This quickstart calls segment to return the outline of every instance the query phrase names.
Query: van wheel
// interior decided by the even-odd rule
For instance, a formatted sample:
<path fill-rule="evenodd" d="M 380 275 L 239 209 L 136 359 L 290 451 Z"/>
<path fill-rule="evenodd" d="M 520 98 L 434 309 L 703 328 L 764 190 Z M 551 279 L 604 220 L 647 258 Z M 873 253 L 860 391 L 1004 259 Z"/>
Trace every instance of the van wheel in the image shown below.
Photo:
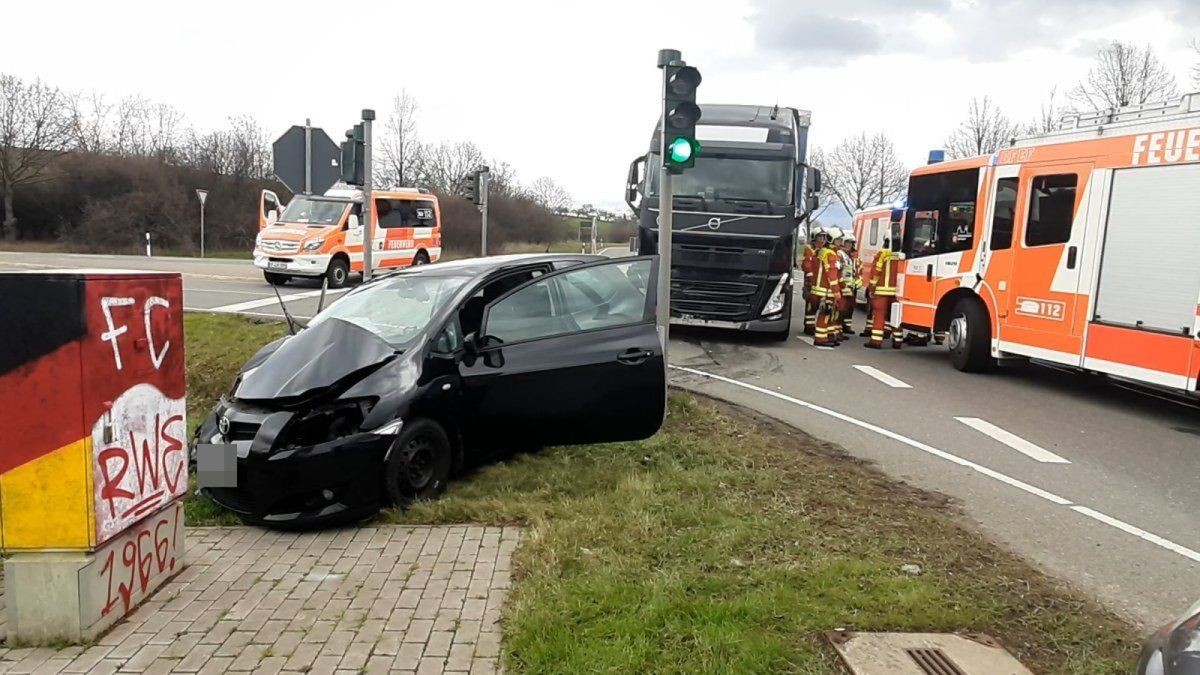
<path fill-rule="evenodd" d="M 288 275 L 270 272 L 264 272 L 264 278 L 270 285 L 277 286 L 283 286 L 292 278 Z"/>
<path fill-rule="evenodd" d="M 983 372 L 991 369 L 996 364 L 990 353 L 990 321 L 985 307 L 977 300 L 963 298 L 955 307 L 948 331 L 947 340 L 952 362 L 956 369 L 966 372 Z"/>
<path fill-rule="evenodd" d="M 329 288 L 337 289 L 345 286 L 349 276 L 349 265 L 345 259 L 339 257 L 331 259 L 325 275 L 327 279 Z"/>
<path fill-rule="evenodd" d="M 444 491 L 451 472 L 453 455 L 451 443 L 444 429 L 437 423 L 428 419 L 417 419 L 405 423 L 401 433 L 392 446 L 384 468 L 384 484 L 386 495 L 394 506 L 404 508 L 419 500 L 434 500 Z"/>
<path fill-rule="evenodd" d="M 413 261 L 410 265 L 414 267 L 429 264 L 430 262 L 429 256 L 425 250 L 420 250 L 414 257 Z"/>

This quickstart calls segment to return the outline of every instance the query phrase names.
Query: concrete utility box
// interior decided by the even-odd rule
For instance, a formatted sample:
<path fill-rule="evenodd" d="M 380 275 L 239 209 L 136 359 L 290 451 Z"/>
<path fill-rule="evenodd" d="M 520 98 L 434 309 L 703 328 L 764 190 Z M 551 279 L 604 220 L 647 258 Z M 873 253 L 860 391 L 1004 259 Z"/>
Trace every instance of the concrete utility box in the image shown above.
<path fill-rule="evenodd" d="M 179 274 L 102 271 L 0 272 L 0 550 L 11 555 L 4 565 L 9 644 L 89 640 L 116 621 L 183 567 L 184 538 L 181 497 L 187 493 L 186 419 L 181 278 Z"/>

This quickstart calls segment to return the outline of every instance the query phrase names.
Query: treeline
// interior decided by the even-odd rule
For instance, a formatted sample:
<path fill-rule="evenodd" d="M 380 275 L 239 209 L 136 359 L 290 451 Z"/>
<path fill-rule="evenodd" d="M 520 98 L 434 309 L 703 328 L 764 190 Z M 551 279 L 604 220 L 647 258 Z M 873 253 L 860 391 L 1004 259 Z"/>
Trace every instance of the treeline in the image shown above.
<path fill-rule="evenodd" d="M 266 130 L 252 115 L 230 116 L 221 128 L 205 130 L 192 125 L 179 109 L 135 95 L 112 101 L 102 94 L 64 91 L 45 82 L 0 74 L 0 197 L 3 201 L 0 240 L 59 241 L 78 251 L 139 251 L 148 232 L 157 248 L 186 253 L 199 250 L 200 207 L 195 189 L 208 190 L 205 212 L 206 247 L 210 250 L 249 250 L 257 233 L 257 208 L 260 189 L 271 188 L 286 200 L 291 193 L 272 176 L 271 143 L 278 132 Z M 560 215 L 570 209 L 571 195 L 549 177 L 522 186 L 508 162 L 488 158 L 471 142 L 424 143 L 416 134 L 416 101 L 401 93 L 377 124 L 375 173 L 377 186 L 426 186 L 439 195 L 442 203 L 445 246 L 465 251 L 478 250 L 480 229 L 478 209 L 455 193 L 460 176 L 486 164 L 492 172 L 492 198 L 489 215 L 489 244 L 496 247 L 509 242 L 553 243 L 566 237 Z"/>

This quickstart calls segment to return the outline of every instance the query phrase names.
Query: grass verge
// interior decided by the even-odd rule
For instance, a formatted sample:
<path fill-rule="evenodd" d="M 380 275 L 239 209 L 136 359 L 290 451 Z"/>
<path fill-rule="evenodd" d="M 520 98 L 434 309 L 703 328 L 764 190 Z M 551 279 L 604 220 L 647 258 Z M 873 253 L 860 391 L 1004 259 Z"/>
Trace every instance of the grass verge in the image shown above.
<path fill-rule="evenodd" d="M 401 523 L 525 523 L 530 528 L 516 556 L 516 583 L 506 611 L 505 652 L 510 672 L 841 672 L 819 634 L 829 629 L 969 632 L 990 633 L 1038 673 L 1127 673 L 1139 644 L 1133 628 L 961 525 L 959 516 L 942 498 L 899 484 L 835 449 L 796 431 L 690 395 L 675 394 L 666 430 L 647 442 L 603 446 L 558 448 L 488 466 L 453 484 L 442 500 L 384 516 Z M 922 566 L 922 575 L 910 576 L 899 569 L 908 562 Z"/>
<path fill-rule="evenodd" d="M 493 463 L 453 482 L 442 500 L 381 515 L 388 522 L 522 524 L 530 528 L 516 555 L 516 583 L 506 610 L 504 647 L 509 672 L 841 672 L 819 632 L 829 629 L 978 632 L 993 635 L 1038 673 L 1122 673 L 1136 656 L 1138 638 L 1130 626 L 961 525 L 961 517 L 944 499 L 895 482 L 838 450 L 787 427 L 690 395 L 674 394 L 668 426 L 655 438 L 639 443 L 557 448 Z M 239 366 L 264 343 L 285 333 L 285 326 L 222 315 L 185 314 L 190 421 L 195 425 L 230 384 Z M 189 495 L 186 505 L 190 524 L 235 524 L 237 520 L 204 498 Z M 899 568 L 908 562 L 922 566 L 922 574 L 910 577 Z"/>

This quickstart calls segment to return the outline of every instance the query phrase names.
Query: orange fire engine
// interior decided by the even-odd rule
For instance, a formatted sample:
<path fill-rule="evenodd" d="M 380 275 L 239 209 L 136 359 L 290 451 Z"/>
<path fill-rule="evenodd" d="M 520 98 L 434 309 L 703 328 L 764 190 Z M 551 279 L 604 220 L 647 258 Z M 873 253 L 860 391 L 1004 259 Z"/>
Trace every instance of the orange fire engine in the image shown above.
<path fill-rule="evenodd" d="M 352 271 L 361 272 L 364 267 L 364 224 L 361 217 L 364 200 L 362 190 L 336 186 L 322 196 L 296 195 L 280 214 L 280 201 L 273 192 L 263 191 L 259 211 L 259 231 L 254 250 L 254 264 L 263 269 L 266 280 L 272 284 L 283 284 L 295 276 L 326 277 L 331 288 L 343 287 Z M 396 188 L 372 191 L 370 214 L 373 234 L 372 270 L 388 269 L 437 262 L 441 256 L 440 208 L 436 196 L 423 189 Z"/>
<path fill-rule="evenodd" d="M 854 214 L 852 225 L 854 235 L 857 243 L 858 257 L 862 264 L 861 278 L 865 290 L 870 272 L 869 265 L 883 245 L 883 241 L 888 237 L 890 220 L 893 208 L 891 204 L 868 207 Z M 866 301 L 861 291 L 858 300 Z"/>
<path fill-rule="evenodd" d="M 911 176 L 903 230 L 904 267 L 900 285 L 902 327 L 922 333 L 946 331 L 954 365 L 961 370 L 976 371 L 990 367 L 998 358 L 1032 358 L 1196 395 L 1200 352 L 1200 94 L 1190 94 L 1177 103 L 1139 106 L 1097 115 L 1069 117 L 1058 131 L 1019 140 L 993 155 L 936 164 L 916 169 Z"/>

